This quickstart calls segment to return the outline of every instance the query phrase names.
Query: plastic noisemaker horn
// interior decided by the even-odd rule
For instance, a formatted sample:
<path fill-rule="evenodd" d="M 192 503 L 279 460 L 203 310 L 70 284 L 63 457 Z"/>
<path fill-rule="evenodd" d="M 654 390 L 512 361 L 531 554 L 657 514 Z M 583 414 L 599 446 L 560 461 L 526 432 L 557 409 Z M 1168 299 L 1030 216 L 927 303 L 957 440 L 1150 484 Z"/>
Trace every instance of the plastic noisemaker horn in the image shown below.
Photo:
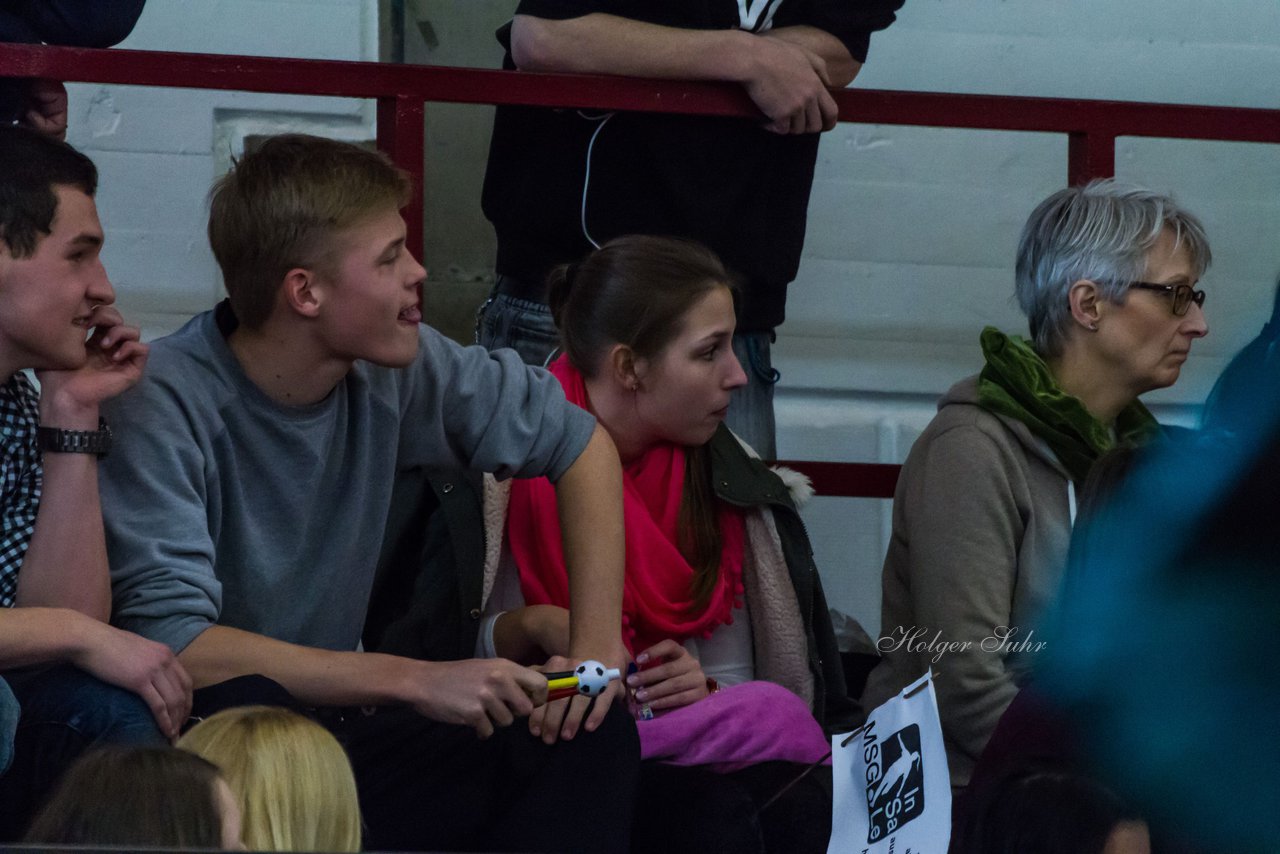
<path fill-rule="evenodd" d="M 585 660 L 573 671 L 558 672 L 545 674 L 548 680 L 548 702 L 579 694 L 590 697 L 599 696 L 605 689 L 610 681 L 621 678 L 621 671 L 616 668 L 606 668 L 602 663 L 592 660 Z"/>

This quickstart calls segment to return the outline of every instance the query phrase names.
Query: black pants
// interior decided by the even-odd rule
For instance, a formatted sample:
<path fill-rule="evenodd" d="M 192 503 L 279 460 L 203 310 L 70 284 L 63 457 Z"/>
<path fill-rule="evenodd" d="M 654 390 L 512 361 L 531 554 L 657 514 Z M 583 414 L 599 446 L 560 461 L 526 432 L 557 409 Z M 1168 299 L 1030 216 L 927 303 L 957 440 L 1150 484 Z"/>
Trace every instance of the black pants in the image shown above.
<path fill-rule="evenodd" d="M 815 768 L 766 808 L 768 801 L 805 771 L 806 766 L 785 762 L 763 762 L 729 774 L 717 774 L 700 767 L 681 767 L 650 761 L 642 764 L 640 793 L 633 825 L 633 850 L 640 854 L 659 851 L 668 854 L 821 854 L 827 850 L 831 827 L 832 805 L 831 767 Z"/>
<path fill-rule="evenodd" d="M 472 729 L 433 722 L 406 708 L 312 710 L 312 716 L 326 726 L 346 749 L 354 767 L 366 831 L 365 849 L 397 850 L 610 852 L 628 850 L 632 815 L 639 773 L 639 743 L 635 725 L 625 709 L 614 706 L 598 730 L 550 747 L 529 735 L 524 719 L 497 731 L 489 740 L 479 740 Z M 259 676 L 197 691 L 196 712 L 204 717 L 223 707 L 253 703 L 297 706 L 278 685 Z"/>

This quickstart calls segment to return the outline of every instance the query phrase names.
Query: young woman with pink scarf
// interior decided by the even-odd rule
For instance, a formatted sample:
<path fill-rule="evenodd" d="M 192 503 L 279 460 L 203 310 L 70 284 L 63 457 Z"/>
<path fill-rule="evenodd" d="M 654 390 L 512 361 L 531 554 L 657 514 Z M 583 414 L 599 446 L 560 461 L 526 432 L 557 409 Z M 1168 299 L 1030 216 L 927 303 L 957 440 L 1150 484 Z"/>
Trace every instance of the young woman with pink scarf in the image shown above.
<path fill-rule="evenodd" d="M 759 808 L 828 751 L 827 732 L 857 726 L 860 710 L 848 699 L 822 587 L 796 507 L 797 494 L 809 492 L 796 474 L 770 471 L 722 425 L 731 392 L 746 380 L 730 345 L 734 324 L 734 295 L 728 275 L 714 254 L 697 244 L 668 238 L 623 237 L 552 274 L 550 295 L 565 354 L 550 365 L 570 400 L 593 413 L 610 434 L 623 460 L 627 568 L 623 621 L 626 643 L 639 669 L 626 678 L 635 702 L 645 766 L 633 843 L 637 850 L 825 851 L 830 824 L 830 771 L 811 772 L 764 811 Z M 554 489 L 545 479 L 485 483 L 489 554 L 485 583 L 488 619 L 480 640 L 490 654 L 537 662 L 568 647 L 567 585 Z M 553 741 L 560 722 L 534 718 L 530 728 Z"/>

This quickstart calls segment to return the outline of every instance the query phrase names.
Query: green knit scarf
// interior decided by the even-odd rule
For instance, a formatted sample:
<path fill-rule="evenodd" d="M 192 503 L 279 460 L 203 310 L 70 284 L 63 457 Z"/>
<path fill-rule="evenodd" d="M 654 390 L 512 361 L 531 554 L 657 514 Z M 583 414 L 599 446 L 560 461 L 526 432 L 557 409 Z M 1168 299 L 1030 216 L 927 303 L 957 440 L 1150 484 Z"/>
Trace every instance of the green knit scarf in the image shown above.
<path fill-rule="evenodd" d="M 1114 439 L 1110 429 L 1091 415 L 1079 399 L 1064 392 L 1057 384 L 1044 361 L 1027 341 L 1017 336 L 1007 336 L 993 327 L 985 327 L 980 339 L 986 363 L 979 376 L 978 401 L 983 408 L 1015 419 L 1027 425 L 1031 432 L 1045 441 L 1075 482 L 1083 483 L 1094 460 L 1117 445 L 1141 445 L 1159 431 L 1159 425 L 1142 403 L 1136 400 L 1124 408 L 1116 418 Z"/>

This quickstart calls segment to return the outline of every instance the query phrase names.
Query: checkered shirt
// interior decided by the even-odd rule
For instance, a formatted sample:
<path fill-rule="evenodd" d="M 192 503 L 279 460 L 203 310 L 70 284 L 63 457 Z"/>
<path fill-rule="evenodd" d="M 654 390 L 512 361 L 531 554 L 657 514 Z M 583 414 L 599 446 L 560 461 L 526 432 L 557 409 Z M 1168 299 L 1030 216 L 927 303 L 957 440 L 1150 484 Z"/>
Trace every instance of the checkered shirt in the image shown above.
<path fill-rule="evenodd" d="M 42 489 L 42 465 L 36 439 L 38 420 L 38 394 L 29 378 L 23 372 L 17 372 L 0 389 L 0 606 L 9 607 L 14 603 L 18 573 L 23 561 L 34 529 Z"/>

